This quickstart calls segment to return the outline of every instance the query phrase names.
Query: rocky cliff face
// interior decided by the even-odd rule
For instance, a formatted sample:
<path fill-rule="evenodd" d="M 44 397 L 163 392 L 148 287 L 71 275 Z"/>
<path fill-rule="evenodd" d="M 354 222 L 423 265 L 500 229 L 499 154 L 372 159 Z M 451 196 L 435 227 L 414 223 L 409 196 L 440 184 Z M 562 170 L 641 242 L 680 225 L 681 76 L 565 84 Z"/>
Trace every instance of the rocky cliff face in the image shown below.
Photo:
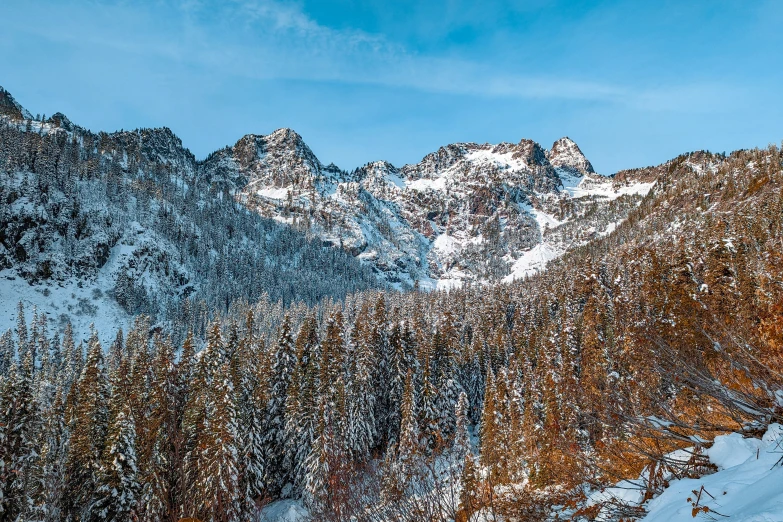
<path fill-rule="evenodd" d="M 521 277 L 542 267 L 546 261 L 600 234 L 608 233 L 652 186 L 629 179 L 623 184 L 597 174 L 574 141 L 562 137 L 548 151 L 532 140 L 495 144 L 459 143 L 447 145 L 424 157 L 420 162 L 397 168 L 385 161 L 372 162 L 351 172 L 322 164 L 297 133 L 285 128 L 265 136 L 248 136 L 205 161 L 202 168 L 211 173 L 225 166 L 231 173 L 228 177 L 237 181 L 236 197 L 254 211 L 298 228 L 371 264 L 381 278 L 402 288 L 417 284 L 432 288 Z"/>
<path fill-rule="evenodd" d="M 595 172 L 591 164 L 584 155 L 576 143 L 568 137 L 563 137 L 555 142 L 551 148 L 546 152 L 546 156 L 549 162 L 554 168 L 564 170 L 576 175 L 594 174 Z"/>

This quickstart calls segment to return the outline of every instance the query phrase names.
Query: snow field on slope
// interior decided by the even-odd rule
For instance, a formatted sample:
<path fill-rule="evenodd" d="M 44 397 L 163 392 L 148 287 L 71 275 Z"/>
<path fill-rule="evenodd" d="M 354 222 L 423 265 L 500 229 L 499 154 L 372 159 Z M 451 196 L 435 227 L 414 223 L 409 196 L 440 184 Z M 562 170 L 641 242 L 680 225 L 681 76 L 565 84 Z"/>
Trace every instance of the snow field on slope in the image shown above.
<path fill-rule="evenodd" d="M 538 272 L 543 271 L 548 262 L 561 256 L 565 252 L 551 245 L 544 243 L 539 243 L 531 249 L 523 253 L 520 257 L 516 259 L 511 267 L 511 273 L 502 280 L 505 282 L 512 282 L 518 279 L 523 279 L 527 276 L 531 276 Z"/>
<path fill-rule="evenodd" d="M 102 344 L 105 348 L 114 339 L 117 329 L 121 327 L 126 332 L 132 318 L 107 294 L 112 285 L 108 279 L 101 276 L 92 284 L 72 279 L 60 284 L 30 285 L 11 270 L 2 270 L 0 276 L 0 332 L 15 328 L 18 302 L 23 302 L 25 319 L 29 329 L 33 315 L 33 308 L 36 307 L 39 314 L 45 314 L 47 318 L 47 330 L 50 336 L 56 331 L 61 333 L 67 322 L 71 322 L 75 342 L 86 341 L 90 335 L 90 325 L 94 324 Z"/>
<path fill-rule="evenodd" d="M 262 508 L 256 522 L 303 522 L 309 520 L 310 516 L 308 511 L 303 505 L 301 500 L 286 499 L 273 502 Z"/>

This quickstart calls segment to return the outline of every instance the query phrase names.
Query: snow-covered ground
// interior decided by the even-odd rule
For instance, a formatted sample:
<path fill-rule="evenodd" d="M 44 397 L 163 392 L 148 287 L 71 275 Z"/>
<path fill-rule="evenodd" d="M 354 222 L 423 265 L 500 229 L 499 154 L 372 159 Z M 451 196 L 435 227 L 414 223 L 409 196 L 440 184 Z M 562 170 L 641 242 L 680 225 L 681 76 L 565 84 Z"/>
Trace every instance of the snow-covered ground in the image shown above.
<path fill-rule="evenodd" d="M 624 195 L 646 195 L 654 185 L 654 183 L 632 183 L 625 185 L 615 186 L 612 179 L 599 176 L 575 176 L 560 171 L 559 175 L 563 184 L 563 189 L 574 198 L 589 197 L 600 197 L 612 200 Z"/>
<path fill-rule="evenodd" d="M 300 500 L 285 499 L 273 502 L 263 508 L 260 512 L 257 522 L 304 522 L 310 519 L 309 513 Z"/>
<path fill-rule="evenodd" d="M 544 270 L 548 262 L 561 256 L 565 252 L 547 243 L 542 243 L 535 246 L 531 249 L 523 253 L 519 258 L 515 260 L 511 268 L 511 273 L 504 278 L 504 282 L 511 282 L 518 279 L 523 279 L 527 276 L 531 276 L 536 273 Z"/>
<path fill-rule="evenodd" d="M 644 507 L 648 512 L 642 522 L 683 522 L 697 520 L 729 520 L 733 522 L 783 522 L 783 466 L 780 461 L 783 456 L 783 425 L 771 424 L 762 439 L 746 438 L 737 433 L 716 437 L 712 446 L 705 451 L 711 463 L 718 467 L 718 472 L 700 478 L 673 480 L 662 494 L 646 503 Z M 595 502 L 612 499 L 637 506 L 642 499 L 642 492 L 639 488 L 641 481 L 624 481 L 602 492 L 596 492 L 591 499 Z M 668 456 L 675 459 L 687 460 L 690 454 L 686 449 Z M 598 520 L 605 520 L 599 515 Z"/>
<path fill-rule="evenodd" d="M 30 285 L 23 279 L 10 270 L 2 270 L 0 274 L 0 333 L 15 327 L 17 315 L 17 306 L 20 301 L 23 303 L 26 322 L 30 325 L 34 306 L 39 313 L 46 314 L 48 332 L 62 331 L 68 321 L 72 324 L 75 341 L 87 340 L 90 335 L 90 325 L 94 324 L 98 332 L 101 343 L 107 346 L 113 339 L 118 328 L 122 327 L 126 333 L 132 318 L 107 294 L 112 285 L 105 275 L 100 276 L 92 283 L 72 279 L 62 283 L 42 285 Z"/>
<path fill-rule="evenodd" d="M 649 514 L 643 520 L 647 522 L 682 522 L 694 520 L 693 507 L 706 507 L 710 511 L 700 513 L 699 517 L 704 520 L 726 519 L 735 522 L 783 522 L 783 467 L 779 461 L 783 455 L 783 425 L 773 424 L 762 439 L 744 438 L 738 433 L 717 437 L 713 445 L 707 452 L 711 462 L 718 467 L 719 472 L 697 479 L 686 479 L 675 481 L 658 497 L 648 503 Z M 691 505 L 697 500 L 694 491 L 702 492 L 698 506 Z"/>

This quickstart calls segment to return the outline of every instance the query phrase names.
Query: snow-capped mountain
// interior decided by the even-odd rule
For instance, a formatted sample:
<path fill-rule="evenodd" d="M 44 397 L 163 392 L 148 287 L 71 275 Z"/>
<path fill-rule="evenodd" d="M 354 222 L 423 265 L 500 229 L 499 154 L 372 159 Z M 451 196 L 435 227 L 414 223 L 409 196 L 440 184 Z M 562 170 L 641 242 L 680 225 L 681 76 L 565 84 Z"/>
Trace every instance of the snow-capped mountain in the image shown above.
<path fill-rule="evenodd" d="M 449 287 L 466 283 L 518 278 L 543 267 L 546 261 L 600 234 L 608 233 L 652 186 L 628 177 L 622 184 L 611 178 L 597 175 L 577 145 L 567 137 L 559 140 L 547 151 L 531 140 L 496 144 L 459 143 L 447 145 L 424 157 L 420 162 L 397 168 L 385 161 L 372 162 L 351 172 L 322 164 L 296 131 L 281 129 L 264 136 L 246 135 L 233 146 L 211 155 L 202 165 L 207 175 L 236 183 L 236 198 L 260 214 L 294 226 L 371 264 L 382 278 L 397 286 Z"/>
<path fill-rule="evenodd" d="M 80 329 L 86 331 L 90 322 L 122 322 L 136 312 L 174 313 L 185 296 L 227 303 L 238 297 L 255 298 L 265 291 L 274 298 L 311 300 L 326 295 L 341 295 L 353 288 L 387 284 L 400 288 L 439 288 L 520 278 L 543 268 L 546 262 L 591 239 L 611 232 L 655 182 L 632 172 L 614 178 L 597 175 L 574 141 L 562 137 L 548 151 L 532 140 L 495 144 L 459 143 L 443 146 L 417 163 L 398 168 L 385 161 L 373 162 L 349 172 L 321 162 L 297 132 L 284 128 L 267 135 L 249 135 L 199 162 L 169 128 L 93 133 L 79 126 L 60 113 L 37 120 L 6 91 L 0 88 L 0 127 L 4 133 L 0 153 L 8 174 L 0 188 L 7 204 L 0 215 L 0 267 L 4 272 L 8 310 L 0 310 L 7 319 L 13 316 L 13 303 L 20 299 L 43 308 L 56 301 L 64 304 L 54 312 L 59 321 L 84 317 Z M 292 282 L 305 279 L 309 269 L 319 273 L 317 288 Z M 36 284 L 42 295 L 32 300 L 27 284 Z M 95 317 L 94 310 L 108 310 L 106 321 Z M 232 199 L 251 212 L 243 212 L 226 203 Z M 278 277 L 295 269 L 297 276 Z"/>
<path fill-rule="evenodd" d="M 244 178 L 219 177 L 226 173 L 217 168 L 207 172 L 169 129 L 145 129 L 95 134 L 74 124 L 60 113 L 46 119 L 32 119 L 7 91 L 0 89 L 0 297 L 0 332 L 13 325 L 17 302 L 48 316 L 51 325 L 61 327 L 70 322 L 79 338 L 88 337 L 91 322 L 107 333 L 120 326 L 126 327 L 136 314 L 145 313 L 164 321 L 185 314 L 196 318 L 197 308 L 219 304 L 224 310 L 236 299 L 257 300 L 265 294 L 272 300 L 314 302 L 325 297 L 339 297 L 351 291 L 382 286 L 371 270 L 344 252 L 328 248 L 285 225 L 261 217 L 234 201 L 233 194 Z"/>

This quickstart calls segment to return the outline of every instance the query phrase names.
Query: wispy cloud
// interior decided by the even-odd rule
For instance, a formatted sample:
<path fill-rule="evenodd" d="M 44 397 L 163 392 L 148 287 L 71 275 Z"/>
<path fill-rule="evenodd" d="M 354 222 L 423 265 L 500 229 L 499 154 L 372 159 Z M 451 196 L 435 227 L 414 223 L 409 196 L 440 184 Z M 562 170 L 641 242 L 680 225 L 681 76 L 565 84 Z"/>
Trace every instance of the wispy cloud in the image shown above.
<path fill-rule="evenodd" d="M 318 23 L 297 4 L 271 0 L 234 0 L 218 3 L 194 0 L 182 0 L 167 4 L 170 16 L 162 22 L 159 13 L 148 12 L 138 5 L 116 3 L 53 5 L 39 23 L 28 26 L 38 37 L 115 49 L 119 52 L 176 62 L 203 68 L 213 74 L 264 80 L 283 79 L 373 85 L 459 95 L 537 100 L 548 99 L 577 100 L 619 105 L 646 111 L 688 110 L 697 112 L 712 107 L 722 99 L 737 95 L 736 90 L 721 84 L 673 84 L 646 88 L 574 76 L 568 70 L 521 74 L 501 63 L 490 61 L 473 61 L 451 57 L 417 53 L 383 35 L 348 29 L 338 30 Z"/>

